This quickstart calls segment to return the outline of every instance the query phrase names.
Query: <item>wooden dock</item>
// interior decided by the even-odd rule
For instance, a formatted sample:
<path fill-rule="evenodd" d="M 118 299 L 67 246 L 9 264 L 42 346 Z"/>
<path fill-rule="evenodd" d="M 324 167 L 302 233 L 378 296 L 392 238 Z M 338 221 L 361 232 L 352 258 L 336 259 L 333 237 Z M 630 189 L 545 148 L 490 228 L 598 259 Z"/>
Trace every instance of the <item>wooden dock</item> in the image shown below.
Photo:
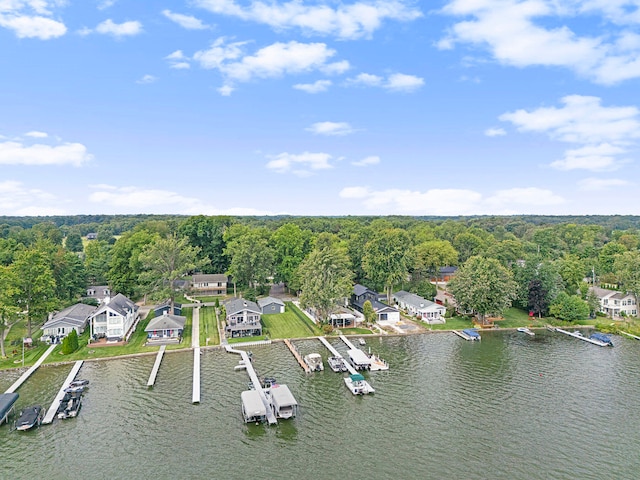
<path fill-rule="evenodd" d="M 632 338 L 637 339 L 635 340 L 640 340 L 640 337 L 626 332 L 620 331 L 620 333 Z"/>
<path fill-rule="evenodd" d="M 193 378 L 192 399 L 192 403 L 200 403 L 200 360 L 201 352 L 199 347 L 194 349 L 194 357 Z"/>
<path fill-rule="evenodd" d="M 333 355 L 342 359 L 345 366 L 352 375 L 357 373 L 356 369 L 352 366 L 350 362 L 345 359 L 324 337 L 317 337 Z"/>
<path fill-rule="evenodd" d="M 69 387 L 69 384 L 74 380 L 78 373 L 84 361 L 80 360 L 81 361 L 76 361 L 70 372 L 65 380 L 62 385 L 59 391 L 45 415 L 44 419 L 42 421 L 43 424 L 51 424 L 55 417 L 56 413 L 65 394 L 64 390 Z"/>
<path fill-rule="evenodd" d="M 571 332 L 564 330 L 560 328 L 556 328 L 555 331 L 588 342 L 602 347 L 603 346 L 608 346 L 608 344 L 597 340 L 586 337 L 579 332 Z"/>
<path fill-rule="evenodd" d="M 155 383 L 156 379 L 160 366 L 166 347 L 166 345 L 162 345 L 159 350 L 153 367 L 149 378 L 147 383 L 147 387 L 152 387 Z"/>
<path fill-rule="evenodd" d="M 284 342 L 289 349 L 292 353 L 300 365 L 306 373 L 310 373 L 311 369 L 300 355 L 296 348 L 292 344 L 288 339 L 284 339 Z"/>
<path fill-rule="evenodd" d="M 255 390 L 258 392 L 266 410 L 267 420 L 270 425 L 277 424 L 277 420 L 273 411 L 271 403 L 267 397 L 249 356 L 246 351 L 233 349 L 231 346 L 227 345 L 225 348 L 227 352 L 241 355 L 243 363 L 245 366 Z"/>
<path fill-rule="evenodd" d="M 53 343 L 46 351 L 37 361 L 34 365 L 27 370 L 18 380 L 5 391 L 5 393 L 13 393 L 32 375 L 49 355 L 56 347 L 57 345 Z"/>

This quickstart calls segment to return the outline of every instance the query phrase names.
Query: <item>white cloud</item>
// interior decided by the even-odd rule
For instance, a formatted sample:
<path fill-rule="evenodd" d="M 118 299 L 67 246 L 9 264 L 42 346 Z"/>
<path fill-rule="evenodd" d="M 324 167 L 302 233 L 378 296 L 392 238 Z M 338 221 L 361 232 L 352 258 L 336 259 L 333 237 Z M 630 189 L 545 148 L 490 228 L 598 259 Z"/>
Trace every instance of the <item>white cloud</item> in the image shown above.
<path fill-rule="evenodd" d="M 597 0 L 582 2 L 571 0 L 500 0 L 452 0 L 440 12 L 455 17 L 465 17 L 451 27 L 446 37 L 439 42 L 440 48 L 449 49 L 462 42 L 488 48 L 492 56 L 502 64 L 519 67 L 536 66 L 554 66 L 567 68 L 598 83 L 609 84 L 640 77 L 640 44 L 636 34 L 626 29 L 619 29 L 616 25 L 626 23 L 636 25 L 640 22 L 640 17 L 637 2 L 622 0 Z M 591 36 L 585 27 L 584 18 L 600 15 Z M 570 28 L 573 21 L 575 28 Z"/>
<path fill-rule="evenodd" d="M 79 143 L 65 143 L 53 146 L 42 144 L 37 144 L 27 145 L 19 141 L 6 141 L 0 143 L 0 165 L 70 165 L 78 167 L 91 160 L 93 156 L 87 152 L 86 147 Z"/>
<path fill-rule="evenodd" d="M 500 128 L 489 128 L 485 130 L 484 134 L 489 137 L 502 136 L 506 135 L 506 131 L 504 129 Z"/>
<path fill-rule="evenodd" d="M 52 18 L 52 13 L 48 7 L 56 7 L 58 2 L 48 2 L 44 0 L 2 0 L 0 3 L 0 26 L 13 31 L 18 38 L 35 38 L 46 40 L 62 36 L 67 32 L 67 28 L 63 22 Z"/>
<path fill-rule="evenodd" d="M 327 121 L 323 122 L 318 122 L 313 124 L 305 130 L 313 133 L 317 135 L 338 136 L 342 136 L 350 134 L 355 132 L 356 130 L 352 128 L 350 124 L 346 122 L 336 122 Z"/>
<path fill-rule="evenodd" d="M 588 96 L 572 95 L 561 99 L 562 107 L 543 107 L 532 111 L 520 110 L 503 114 L 498 119 L 512 123 L 522 132 L 546 133 L 551 139 L 578 145 L 578 148 L 567 150 L 563 159 L 552 162 L 551 167 L 563 170 L 583 169 L 594 170 L 604 170 L 617 168 L 625 161 L 619 157 L 626 153 L 629 147 L 635 144 L 640 136 L 640 110 L 635 107 L 602 107 L 600 98 Z"/>
<path fill-rule="evenodd" d="M 266 164 L 266 168 L 273 170 L 278 173 L 292 173 L 298 176 L 306 177 L 311 175 L 314 171 L 334 168 L 329 162 L 333 158 L 330 154 L 324 153 L 317 153 L 305 152 L 301 154 L 290 154 L 285 152 L 272 156 L 267 156 L 271 160 Z"/>
<path fill-rule="evenodd" d="M 143 32 L 142 24 L 138 21 L 127 21 L 119 24 L 115 23 L 110 19 L 107 19 L 95 27 L 95 32 L 102 34 L 111 35 L 118 38 L 137 35 Z"/>
<path fill-rule="evenodd" d="M 108 9 L 109 8 L 115 4 L 117 0 L 103 0 L 98 4 L 97 8 L 100 10 Z"/>
<path fill-rule="evenodd" d="M 357 76 L 347 79 L 347 85 L 378 87 L 391 91 L 402 92 L 412 92 L 418 89 L 424 85 L 424 81 L 422 78 L 412 75 L 397 73 L 389 75 L 386 79 L 380 76 L 366 73 L 360 73 Z"/>
<path fill-rule="evenodd" d="M 22 216 L 35 215 L 62 215 L 66 213 L 63 209 L 50 206 L 61 202 L 53 195 L 38 189 L 28 188 L 21 182 L 10 180 L 0 181 L 0 215 Z"/>
<path fill-rule="evenodd" d="M 201 30 L 209 28 L 208 26 L 202 23 L 202 21 L 192 16 L 172 12 L 166 9 L 161 12 L 165 17 L 181 26 L 186 29 L 193 30 Z"/>
<path fill-rule="evenodd" d="M 224 85 L 220 87 L 216 90 L 223 96 L 230 96 L 234 90 L 234 89 L 232 86 L 228 85 Z"/>
<path fill-rule="evenodd" d="M 300 1 L 292 1 L 283 3 L 254 1 L 245 7 L 232 0 L 194 0 L 195 4 L 214 13 L 236 17 L 245 20 L 266 24 L 277 30 L 284 30 L 292 28 L 299 28 L 307 33 L 319 35 L 333 35 L 343 39 L 369 38 L 379 28 L 384 20 L 411 21 L 421 16 L 420 11 L 410 7 L 402 1 L 393 0 L 389 1 L 377 0 L 379 1 L 358 2 L 348 5 L 338 3 L 335 8 L 328 4 L 305 5 Z"/>
<path fill-rule="evenodd" d="M 297 84 L 292 87 L 295 89 L 300 90 L 305 92 L 311 94 L 319 93 L 327 91 L 332 84 L 331 80 L 317 80 L 316 82 L 309 84 Z"/>
<path fill-rule="evenodd" d="M 375 165 L 380 163 L 380 157 L 378 156 L 370 156 L 358 161 L 352 162 L 352 165 L 361 167 Z"/>
<path fill-rule="evenodd" d="M 342 71 L 348 66 L 348 62 L 340 62 L 330 63 L 329 60 L 335 55 L 335 51 L 329 48 L 323 43 L 301 43 L 294 41 L 283 43 L 278 42 L 260 49 L 252 55 L 244 55 L 244 49 L 246 42 L 227 43 L 225 38 L 221 37 L 214 41 L 209 49 L 197 52 L 192 56 L 204 69 L 218 69 L 225 78 L 225 85 L 230 86 L 234 82 L 247 82 L 257 78 L 272 78 L 287 75 L 309 73 L 315 71 L 320 71 L 328 74 Z"/>
<path fill-rule="evenodd" d="M 153 83 L 157 81 L 157 77 L 154 76 L 149 74 L 147 74 L 142 77 L 136 81 L 136 83 L 141 84 L 148 84 Z"/>
<path fill-rule="evenodd" d="M 48 137 L 48 134 L 45 132 L 35 131 L 31 131 L 24 134 L 26 136 L 36 138 L 44 138 Z"/>
<path fill-rule="evenodd" d="M 600 191 L 607 190 L 618 187 L 623 187 L 632 185 L 632 183 L 626 180 L 620 179 L 587 178 L 578 182 L 579 190 L 588 191 Z"/>
<path fill-rule="evenodd" d="M 198 198 L 186 196 L 170 190 L 154 189 L 147 189 L 135 186 L 118 187 L 104 184 L 91 186 L 95 191 L 89 195 L 89 202 L 100 204 L 103 208 L 107 206 L 112 207 L 114 212 L 135 213 L 170 213 L 192 215 L 200 214 L 209 215 L 273 215 L 274 213 L 251 208 L 235 207 L 224 209 L 213 206 L 204 202 Z"/>
<path fill-rule="evenodd" d="M 190 65 L 188 62 L 190 59 L 183 54 L 182 50 L 177 50 L 165 57 L 165 60 L 168 60 L 171 69 L 189 69 Z"/>

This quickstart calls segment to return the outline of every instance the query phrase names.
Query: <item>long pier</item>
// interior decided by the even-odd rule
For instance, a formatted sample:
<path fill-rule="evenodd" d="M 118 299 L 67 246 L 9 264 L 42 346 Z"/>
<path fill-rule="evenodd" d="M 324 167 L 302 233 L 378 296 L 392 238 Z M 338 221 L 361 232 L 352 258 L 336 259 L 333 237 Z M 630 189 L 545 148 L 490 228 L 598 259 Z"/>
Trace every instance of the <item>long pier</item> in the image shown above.
<path fill-rule="evenodd" d="M 49 408 L 45 415 L 44 419 L 42 421 L 43 424 L 51 424 L 59 407 L 60 403 L 63 398 L 65 394 L 64 390 L 69 387 L 69 384 L 74 380 L 83 364 L 83 360 L 80 360 L 75 362 L 75 363 Z"/>
<path fill-rule="evenodd" d="M 339 338 L 346 344 L 348 348 L 352 350 L 357 349 L 350 341 L 348 338 L 343 335 L 339 335 Z"/>
<path fill-rule="evenodd" d="M 343 356 L 323 337 L 317 337 L 333 355 L 342 359 L 345 366 L 351 374 L 356 374 L 357 372 L 350 362 L 345 360 Z"/>
<path fill-rule="evenodd" d="M 244 364 L 255 389 L 259 394 L 267 413 L 267 420 L 270 425 L 277 424 L 277 420 L 271 407 L 271 403 L 268 399 L 251 361 L 246 351 L 240 350 L 236 350 L 228 345 L 225 348 L 227 352 L 241 355 Z"/>
<path fill-rule="evenodd" d="M 605 343 L 598 340 L 592 339 L 588 337 L 583 336 L 581 333 L 570 332 L 556 327 L 554 331 L 565 334 L 596 345 L 601 346 L 607 346 L 609 345 Z"/>
<path fill-rule="evenodd" d="M 640 340 L 640 337 L 623 331 L 620 331 L 620 333 L 632 338 L 637 339 L 635 340 Z"/>
<path fill-rule="evenodd" d="M 200 383 L 200 361 L 201 354 L 199 341 L 199 318 L 200 308 L 197 306 L 192 309 L 192 347 L 194 350 L 193 383 L 192 390 L 192 403 L 200 403 L 201 384 Z"/>
<path fill-rule="evenodd" d="M 13 393 L 33 374 L 49 355 L 56 347 L 57 345 L 53 343 L 46 351 L 37 361 L 34 365 L 27 370 L 18 380 L 5 391 L 5 393 Z"/>
<path fill-rule="evenodd" d="M 307 364 L 301 356 L 297 350 L 288 339 L 284 339 L 284 342 L 289 349 L 291 351 L 295 358 L 306 373 L 310 373 L 311 371 L 310 367 Z"/>
<path fill-rule="evenodd" d="M 166 347 L 166 345 L 162 345 L 159 350 L 153 367 L 149 378 L 147 383 L 147 387 L 152 387 L 155 383 L 156 379 L 160 366 Z"/>

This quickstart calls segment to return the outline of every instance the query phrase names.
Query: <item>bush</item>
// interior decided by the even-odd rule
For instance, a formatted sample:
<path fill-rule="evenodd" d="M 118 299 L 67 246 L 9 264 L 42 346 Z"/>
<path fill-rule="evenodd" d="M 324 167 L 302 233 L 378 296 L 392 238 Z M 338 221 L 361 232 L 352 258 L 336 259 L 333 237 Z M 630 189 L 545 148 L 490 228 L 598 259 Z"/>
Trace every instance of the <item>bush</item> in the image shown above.
<path fill-rule="evenodd" d="M 325 334 L 329 334 L 333 332 L 333 326 L 329 324 L 325 324 L 322 326 L 322 330 Z"/>
<path fill-rule="evenodd" d="M 74 352 L 79 348 L 78 337 L 76 332 L 77 331 L 73 330 L 63 339 L 61 349 L 61 353 L 65 355 L 70 354 Z"/>

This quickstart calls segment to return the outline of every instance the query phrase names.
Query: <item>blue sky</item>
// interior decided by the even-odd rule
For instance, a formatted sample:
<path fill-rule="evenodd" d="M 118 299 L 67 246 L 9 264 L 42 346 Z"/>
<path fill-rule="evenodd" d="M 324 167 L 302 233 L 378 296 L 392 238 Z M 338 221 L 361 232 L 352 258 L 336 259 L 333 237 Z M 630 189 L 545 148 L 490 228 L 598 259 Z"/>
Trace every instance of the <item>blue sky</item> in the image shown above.
<path fill-rule="evenodd" d="M 390 1 L 100 0 L 0 0 L 0 215 L 171 213 L 185 214 L 402 215 L 545 214 L 640 214 L 638 147 L 640 140 L 640 9 L 639 0 L 516 0 Z"/>

